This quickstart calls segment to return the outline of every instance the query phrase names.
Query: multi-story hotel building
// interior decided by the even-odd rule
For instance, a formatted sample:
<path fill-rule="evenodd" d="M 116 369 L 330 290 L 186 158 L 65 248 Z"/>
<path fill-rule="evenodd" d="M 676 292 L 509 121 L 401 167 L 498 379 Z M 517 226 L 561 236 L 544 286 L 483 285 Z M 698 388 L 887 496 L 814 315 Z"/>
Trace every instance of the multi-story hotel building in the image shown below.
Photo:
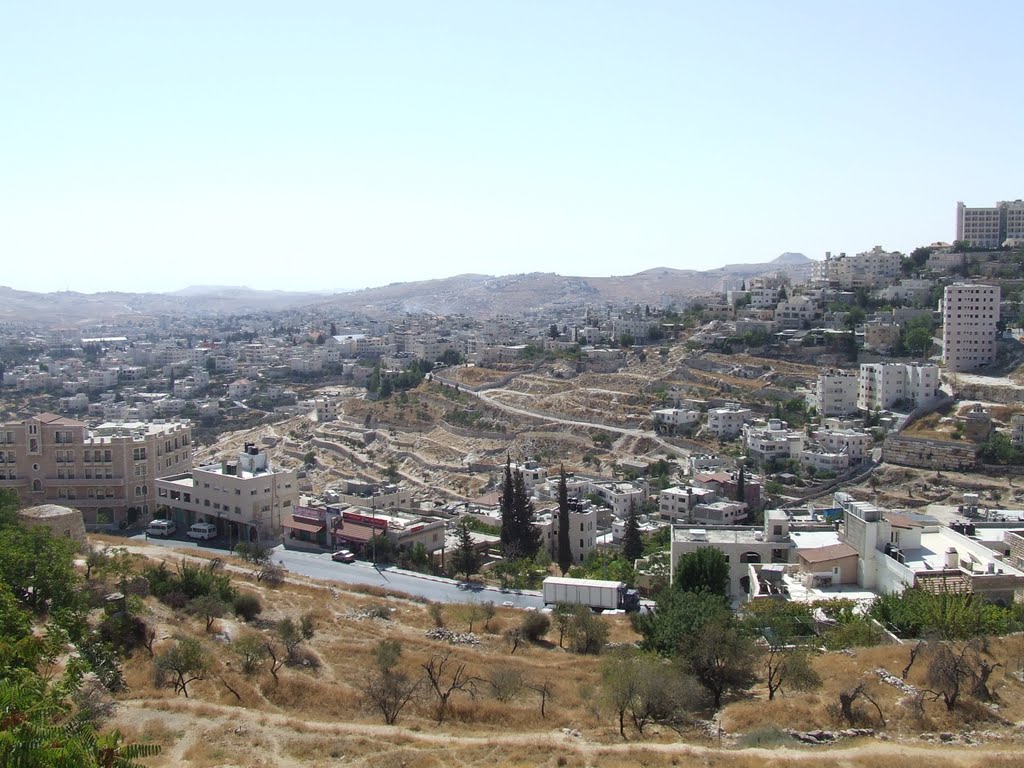
<path fill-rule="evenodd" d="M 1024 200 L 1010 201 L 999 202 L 993 207 L 967 207 L 961 202 L 957 202 L 957 218 L 956 239 L 963 241 L 972 246 L 997 249 L 1007 240 L 1024 240 Z"/>
<path fill-rule="evenodd" d="M 132 516 L 144 517 L 155 511 L 157 497 L 155 481 L 160 474 L 184 471 L 192 466 L 191 427 L 188 421 L 112 422 L 90 429 L 83 422 L 49 413 L 44 413 L 25 420 L 0 425 L 0 487 L 15 490 L 25 505 L 53 503 L 82 510 L 86 524 L 119 524 Z"/>
<path fill-rule="evenodd" d="M 940 309 L 943 319 L 943 361 L 950 372 L 978 370 L 995 362 L 997 326 L 1000 315 L 1000 288 L 996 286 L 975 284 L 954 284 L 946 287 Z"/>

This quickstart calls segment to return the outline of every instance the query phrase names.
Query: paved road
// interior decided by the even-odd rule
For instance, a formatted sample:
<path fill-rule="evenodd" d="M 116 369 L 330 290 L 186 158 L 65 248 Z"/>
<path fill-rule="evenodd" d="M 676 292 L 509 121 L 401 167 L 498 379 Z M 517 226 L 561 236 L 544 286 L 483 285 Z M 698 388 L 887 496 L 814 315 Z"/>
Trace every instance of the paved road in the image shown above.
<path fill-rule="evenodd" d="M 282 562 L 289 572 L 327 581 L 333 581 L 346 584 L 375 586 L 439 602 L 466 603 L 492 601 L 499 605 L 506 604 L 519 608 L 543 608 L 543 599 L 537 591 L 502 591 L 492 587 L 467 589 L 454 580 L 418 574 L 391 567 L 376 568 L 368 562 L 338 563 L 331 560 L 329 554 L 286 550 L 281 545 L 273 550 L 273 561 Z M 205 550 L 229 554 L 224 546 L 216 546 L 217 542 L 204 542 L 201 546 L 194 541 L 150 537 L 146 543 L 184 549 L 200 547 Z M 144 536 L 134 536 L 133 541 L 144 542 Z"/>

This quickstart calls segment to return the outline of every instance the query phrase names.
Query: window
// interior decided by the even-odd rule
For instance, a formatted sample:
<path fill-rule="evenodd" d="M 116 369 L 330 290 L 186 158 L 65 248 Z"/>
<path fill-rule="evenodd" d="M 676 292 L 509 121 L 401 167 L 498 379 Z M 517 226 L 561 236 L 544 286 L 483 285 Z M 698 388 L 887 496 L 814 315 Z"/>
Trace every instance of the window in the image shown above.
<path fill-rule="evenodd" d="M 133 448 L 133 460 L 137 461 L 141 461 L 146 459 L 146 447 L 141 447 L 139 448 Z"/>

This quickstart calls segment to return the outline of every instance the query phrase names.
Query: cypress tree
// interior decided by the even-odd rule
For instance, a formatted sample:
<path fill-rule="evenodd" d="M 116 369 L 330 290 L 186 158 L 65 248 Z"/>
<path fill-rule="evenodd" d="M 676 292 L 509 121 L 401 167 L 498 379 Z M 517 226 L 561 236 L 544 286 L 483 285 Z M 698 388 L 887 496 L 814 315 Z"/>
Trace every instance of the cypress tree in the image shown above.
<path fill-rule="evenodd" d="M 741 464 L 737 478 L 736 491 L 736 500 L 740 502 L 745 502 L 745 471 L 743 466 Z"/>
<path fill-rule="evenodd" d="M 632 563 L 637 559 L 641 557 L 643 553 L 643 542 L 641 536 L 639 525 L 639 514 L 634 500 L 632 500 L 626 522 L 622 547 L 623 555 Z"/>
<path fill-rule="evenodd" d="M 453 565 L 457 574 L 462 574 L 467 581 L 474 574 L 478 572 L 479 566 L 479 558 L 473 543 L 467 523 L 463 521 L 459 527 L 459 544 L 453 556 Z"/>
<path fill-rule="evenodd" d="M 557 562 L 563 575 L 566 575 L 573 562 L 573 556 L 571 550 L 569 526 L 569 507 L 566 478 L 563 465 L 561 469 L 561 474 L 558 489 L 558 525 L 557 552 Z"/>
<path fill-rule="evenodd" d="M 501 527 L 500 537 L 503 553 L 508 556 L 516 543 L 515 528 L 515 515 L 514 508 L 515 492 L 511 467 L 510 456 L 507 456 L 504 479 L 500 501 Z"/>
<path fill-rule="evenodd" d="M 513 500 L 514 511 L 513 515 L 514 523 L 513 535 L 517 546 L 520 557 L 532 558 L 540 548 L 540 532 L 532 525 L 534 510 L 532 500 L 525 484 L 525 479 L 522 472 L 518 469 L 513 472 Z"/>

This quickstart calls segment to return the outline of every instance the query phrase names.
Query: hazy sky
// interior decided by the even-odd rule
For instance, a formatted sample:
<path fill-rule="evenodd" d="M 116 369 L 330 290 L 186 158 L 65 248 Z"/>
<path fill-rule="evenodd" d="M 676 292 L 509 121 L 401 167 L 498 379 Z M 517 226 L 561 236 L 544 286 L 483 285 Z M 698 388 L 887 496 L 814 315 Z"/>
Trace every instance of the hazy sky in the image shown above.
<path fill-rule="evenodd" d="M 266 288 L 352 288 L 470 272 L 494 274 L 540 271 L 582 275 L 627 274 L 655 266 L 710 268 L 728 262 L 767 260 L 790 249 L 819 259 L 825 250 L 857 252 L 877 244 L 900 250 L 954 236 L 955 202 L 983 205 L 1024 196 L 1020 44 L 1024 2 L 1004 2 L 664 2 L 444 2 L 112 2 L 0 0 L 0 283 L 31 290 L 172 290 L 191 284 L 227 284 Z"/>

